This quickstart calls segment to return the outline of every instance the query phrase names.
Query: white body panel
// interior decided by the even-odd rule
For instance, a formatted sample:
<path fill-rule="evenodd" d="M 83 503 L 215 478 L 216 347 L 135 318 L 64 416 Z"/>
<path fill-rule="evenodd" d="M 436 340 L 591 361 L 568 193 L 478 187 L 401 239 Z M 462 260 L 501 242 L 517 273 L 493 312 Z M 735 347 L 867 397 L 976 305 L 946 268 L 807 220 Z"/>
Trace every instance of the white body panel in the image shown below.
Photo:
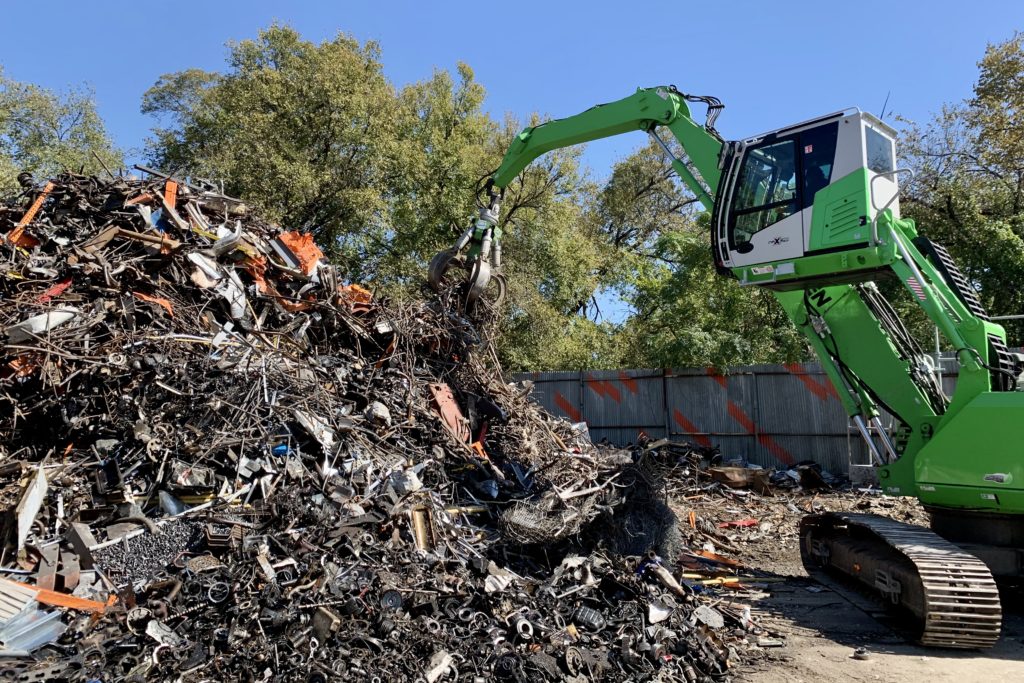
<path fill-rule="evenodd" d="M 805 250 L 804 214 L 810 220 L 810 207 L 773 224 L 752 236 L 750 241 L 754 248 L 748 253 L 732 252 L 733 265 L 741 266 L 759 263 L 769 260 L 775 260 L 801 257 Z"/>

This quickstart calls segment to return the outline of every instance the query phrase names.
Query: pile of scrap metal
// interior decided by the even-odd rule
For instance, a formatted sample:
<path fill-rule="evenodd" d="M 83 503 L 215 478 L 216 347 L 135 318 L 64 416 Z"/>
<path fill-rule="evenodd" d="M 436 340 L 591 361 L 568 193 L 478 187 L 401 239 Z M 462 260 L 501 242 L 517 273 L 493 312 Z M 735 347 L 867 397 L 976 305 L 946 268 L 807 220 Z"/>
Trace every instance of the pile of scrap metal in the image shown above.
<path fill-rule="evenodd" d="M 642 519 L 663 496 L 653 466 L 622 451 L 598 448 L 527 400 L 528 388 L 507 384 L 473 324 L 444 305 L 445 297 L 401 305 L 377 301 L 361 286 L 344 284 L 308 234 L 279 229 L 220 191 L 160 176 L 101 179 L 67 174 L 41 185 L 23 174 L 23 193 L 0 207 L 0 531 L 0 661 L 13 680 L 307 680 L 409 681 L 729 679 L 739 661 L 758 656 L 759 628 L 739 609 L 688 582 L 655 553 L 665 520 L 628 555 L 617 554 L 612 531 L 636 541 L 639 527 L 620 518 L 624 510 Z"/>

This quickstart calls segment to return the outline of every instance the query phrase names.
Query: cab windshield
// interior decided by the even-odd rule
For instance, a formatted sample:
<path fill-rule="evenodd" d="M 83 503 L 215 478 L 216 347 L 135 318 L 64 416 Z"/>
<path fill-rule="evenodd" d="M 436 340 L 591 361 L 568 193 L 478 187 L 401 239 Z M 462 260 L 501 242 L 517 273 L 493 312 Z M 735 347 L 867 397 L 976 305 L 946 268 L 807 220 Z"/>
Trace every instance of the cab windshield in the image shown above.
<path fill-rule="evenodd" d="M 776 142 L 751 150 L 743 162 L 732 210 L 734 225 L 732 233 L 734 245 L 739 245 L 749 241 L 754 234 L 798 211 L 797 193 L 796 142 L 791 139 Z"/>

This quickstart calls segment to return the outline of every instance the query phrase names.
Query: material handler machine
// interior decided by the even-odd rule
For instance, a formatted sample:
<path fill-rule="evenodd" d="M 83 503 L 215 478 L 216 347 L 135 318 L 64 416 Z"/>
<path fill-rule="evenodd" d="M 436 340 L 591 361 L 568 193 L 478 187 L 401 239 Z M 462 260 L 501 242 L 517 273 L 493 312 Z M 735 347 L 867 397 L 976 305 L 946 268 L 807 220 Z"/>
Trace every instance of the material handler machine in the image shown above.
<path fill-rule="evenodd" d="M 537 157 L 552 150 L 633 131 L 646 132 L 662 147 L 675 171 L 711 215 L 710 249 L 719 273 L 737 279 L 738 286 L 769 288 L 812 347 L 867 447 L 885 493 L 917 497 L 931 514 L 931 530 L 868 514 L 830 513 L 807 516 L 801 524 L 801 549 L 805 565 L 843 575 L 914 615 L 921 644 L 957 648 L 985 648 L 998 641 L 1002 617 L 996 577 L 1021 577 L 1024 561 L 1024 395 L 1018 386 L 1024 358 L 1007 350 L 1005 329 L 990 320 L 974 289 L 944 247 L 919 234 L 913 220 L 900 218 L 898 178 L 907 171 L 896 167 L 895 132 L 876 117 L 852 108 L 741 141 L 724 141 L 713 126 L 723 104 L 714 97 L 695 97 L 665 86 L 642 89 L 623 99 L 523 130 L 513 141 L 499 169 L 490 178 L 479 214 L 452 248 L 432 260 L 428 279 L 436 287 L 460 267 L 469 272 L 463 289 L 468 306 L 505 293 L 500 271 L 500 205 L 504 189 Z M 944 391 L 931 359 L 911 336 L 876 283 L 895 278 L 934 323 L 954 352 L 960 375 L 951 396 Z M 690 103 L 707 105 L 706 121 L 701 125 L 691 114 Z M 665 131 L 680 144 L 681 156 L 666 142 Z M 894 418 L 891 429 L 882 425 L 883 410 Z"/>

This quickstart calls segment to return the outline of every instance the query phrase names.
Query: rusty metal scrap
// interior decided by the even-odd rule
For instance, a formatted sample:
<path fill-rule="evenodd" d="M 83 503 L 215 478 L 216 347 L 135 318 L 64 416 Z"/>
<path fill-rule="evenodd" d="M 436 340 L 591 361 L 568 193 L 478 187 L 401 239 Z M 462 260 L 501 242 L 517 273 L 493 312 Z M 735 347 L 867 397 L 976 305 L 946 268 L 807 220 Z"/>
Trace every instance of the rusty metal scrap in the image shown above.
<path fill-rule="evenodd" d="M 46 631 L 13 666 L 15 675 L 116 680 L 484 681 L 726 680 L 764 633 L 676 572 L 664 540 L 674 520 L 665 504 L 662 465 L 650 454 L 597 448 L 569 425 L 544 413 L 502 376 L 488 341 L 490 330 L 459 316 L 450 291 L 402 305 L 376 301 L 366 289 L 344 282 L 307 234 L 279 228 L 216 191 L 150 171 L 147 179 L 61 176 L 0 206 L 0 342 L 0 567 L 70 599 L 46 604 L 43 614 L 70 627 Z"/>

